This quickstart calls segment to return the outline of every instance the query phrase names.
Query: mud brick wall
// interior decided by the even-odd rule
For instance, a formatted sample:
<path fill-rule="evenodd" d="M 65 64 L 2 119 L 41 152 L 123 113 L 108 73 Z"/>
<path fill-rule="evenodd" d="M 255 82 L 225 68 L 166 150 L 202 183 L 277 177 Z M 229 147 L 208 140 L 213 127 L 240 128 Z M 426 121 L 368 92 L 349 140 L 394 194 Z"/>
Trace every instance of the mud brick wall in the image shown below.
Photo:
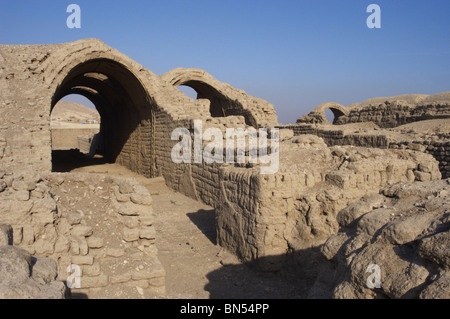
<path fill-rule="evenodd" d="M 403 150 L 393 150 L 371 149 L 348 146 L 327 147 L 319 137 L 305 135 L 283 142 L 280 155 L 281 165 L 279 173 L 271 175 L 259 175 L 258 170 L 232 167 L 223 167 L 220 171 L 221 196 L 216 211 L 218 243 L 233 252 L 245 261 L 254 263 L 261 271 L 276 271 L 285 263 L 289 255 L 294 256 L 300 266 L 313 260 L 311 254 L 332 235 L 337 232 L 339 227 L 336 218 L 338 212 L 352 202 L 368 194 L 375 193 L 388 184 L 403 181 L 435 180 L 441 178 L 437 162 L 428 154 Z"/>
<path fill-rule="evenodd" d="M 433 119 L 448 118 L 450 113 L 450 104 L 446 101 L 440 101 L 431 103 L 419 102 L 416 104 L 410 104 L 400 101 L 385 102 L 377 105 L 366 105 L 359 107 L 355 107 L 349 110 L 348 114 L 341 116 L 337 119 L 335 124 L 339 125 L 343 124 L 363 122 L 371 122 L 375 123 L 381 127 L 388 128 L 394 127 L 413 122 L 418 121 Z M 434 97 L 431 95 L 430 99 Z"/>
<path fill-rule="evenodd" d="M 143 294 L 149 297 L 165 294 L 165 271 L 158 259 L 158 252 L 155 245 L 156 237 L 153 221 L 152 201 L 148 191 L 133 180 L 92 174 L 66 174 L 26 172 L 11 174 L 1 171 L 0 176 L 0 223 L 11 225 L 13 230 L 13 244 L 28 251 L 38 257 L 47 257 L 56 261 L 58 270 L 58 279 L 65 282 L 73 272 L 68 272 L 69 265 L 76 265 L 81 271 L 80 288 L 72 287 L 71 292 L 75 294 L 84 294 L 94 299 L 98 289 L 111 292 L 111 298 L 124 298 L 114 293 L 120 290 L 129 297 L 139 297 Z"/>
<path fill-rule="evenodd" d="M 194 163 L 194 124 L 193 120 L 187 119 L 175 119 L 163 110 L 159 109 L 156 113 L 155 137 L 158 142 L 156 146 L 156 171 L 164 177 L 167 185 L 172 188 L 194 199 L 199 200 L 213 207 L 217 206 L 220 196 L 220 168 L 230 164 L 215 163 L 208 164 L 203 161 L 200 163 Z M 172 148 L 179 142 L 171 140 L 171 134 L 177 128 L 185 128 L 190 130 L 192 151 L 190 164 L 183 163 L 179 164 L 174 163 L 171 157 Z M 225 146 L 226 128 L 231 127 L 247 128 L 244 117 L 238 116 L 232 116 L 224 118 L 212 118 L 204 117 L 195 120 L 202 120 L 203 131 L 210 127 L 221 129 Z M 224 157 L 223 162 L 226 163 L 226 152 L 224 148 L 223 153 Z M 203 141 L 203 147 L 210 142 L 208 141 Z"/>
<path fill-rule="evenodd" d="M 266 224 L 259 223 L 261 215 L 259 204 L 263 195 L 260 190 L 261 178 L 258 169 L 250 169 L 231 167 L 225 167 L 220 169 L 219 180 L 220 178 L 220 197 L 216 207 L 217 236 L 218 244 L 223 247 L 234 253 L 241 259 L 247 261 L 252 261 L 264 256 L 262 245 L 264 241 L 264 230 Z M 279 207 L 273 207 L 274 210 Z"/>
<path fill-rule="evenodd" d="M 95 147 L 93 144 L 93 136 L 78 136 L 77 141 L 78 139 L 78 148 L 81 153 L 87 154 L 91 153 L 91 149 L 93 146 Z"/>
<path fill-rule="evenodd" d="M 449 134 L 434 134 L 430 136 L 417 138 L 417 136 L 412 137 L 407 135 L 402 137 L 391 133 L 387 131 L 380 133 L 380 131 L 374 131 L 366 130 L 369 132 L 347 133 L 337 127 L 329 128 L 321 127 L 315 127 L 311 125 L 296 125 L 278 126 L 280 128 L 293 130 L 295 136 L 307 134 L 313 134 L 324 139 L 328 146 L 341 145 L 349 145 L 374 148 L 378 148 L 407 149 L 424 152 L 432 155 L 439 163 L 439 169 L 443 179 L 450 177 L 450 171 Z"/>
<path fill-rule="evenodd" d="M 280 129 L 289 129 L 293 131 L 295 136 L 306 134 L 313 134 L 323 139 L 329 146 L 340 145 L 351 145 L 363 147 L 368 147 L 387 148 L 389 143 L 387 136 L 378 132 L 375 134 L 365 133 L 351 134 L 344 132 L 345 131 L 337 126 L 325 128 L 316 127 L 311 125 L 296 125 L 291 125 L 279 126 Z"/>
<path fill-rule="evenodd" d="M 64 150 L 79 149 L 80 147 L 78 137 L 83 136 L 91 137 L 99 132 L 99 129 L 85 128 L 52 128 L 51 130 L 52 146 L 52 150 Z M 89 146 L 84 148 L 89 150 Z"/>
<path fill-rule="evenodd" d="M 173 117 L 163 110 L 158 108 L 155 114 L 155 140 L 158 141 L 155 146 L 156 166 L 156 173 L 160 176 L 162 175 L 165 179 L 167 185 L 177 190 L 179 189 L 179 178 L 184 170 L 186 165 L 182 164 L 178 165 L 173 162 L 171 156 L 171 152 L 177 141 L 171 141 L 171 133 L 177 128 L 191 128 L 191 121 L 187 120 L 174 120 Z"/>
<path fill-rule="evenodd" d="M 30 169 L 40 171 L 51 171 L 51 149 L 50 120 L 49 116 L 40 110 L 43 100 L 35 101 L 33 94 L 27 94 L 26 90 L 19 99 L 13 98 L 9 99 L 7 95 L 0 96 L 0 106 L 2 115 L 0 118 L 0 161 L 4 166 L 8 166 L 11 170 Z"/>
<path fill-rule="evenodd" d="M 126 141 L 120 151 L 116 159 L 117 163 L 128 168 L 134 172 L 147 177 L 154 177 L 153 168 L 154 164 L 152 159 L 154 159 L 154 136 L 152 122 L 150 118 L 143 118 L 136 123 L 134 128 L 126 138 Z"/>
<path fill-rule="evenodd" d="M 389 144 L 389 148 L 398 149 L 411 149 L 420 150 L 424 152 L 432 155 L 439 163 L 439 169 L 442 175 L 442 178 L 445 179 L 450 177 L 450 146 L 449 137 L 439 141 L 431 141 L 427 140 L 423 141 L 405 142 L 407 141 L 396 142 L 392 142 Z"/>
<path fill-rule="evenodd" d="M 193 163 L 193 136 L 194 132 L 192 120 L 184 119 L 175 119 L 162 109 L 158 109 L 155 115 L 156 119 L 155 123 L 155 138 L 158 142 L 155 147 L 156 163 L 156 172 L 164 177 L 166 184 L 173 189 L 178 191 L 194 199 L 203 201 L 205 203 L 213 206 L 217 199 L 218 179 L 217 180 L 218 170 L 215 165 L 174 163 L 171 156 L 172 149 L 178 142 L 171 139 L 172 132 L 177 128 L 186 128 L 191 132 L 192 150 L 191 159 Z"/>
<path fill-rule="evenodd" d="M 220 165 L 216 164 L 196 164 L 191 167 L 191 177 L 194 185 L 197 198 L 201 200 L 208 205 L 215 207 L 220 197 Z"/>

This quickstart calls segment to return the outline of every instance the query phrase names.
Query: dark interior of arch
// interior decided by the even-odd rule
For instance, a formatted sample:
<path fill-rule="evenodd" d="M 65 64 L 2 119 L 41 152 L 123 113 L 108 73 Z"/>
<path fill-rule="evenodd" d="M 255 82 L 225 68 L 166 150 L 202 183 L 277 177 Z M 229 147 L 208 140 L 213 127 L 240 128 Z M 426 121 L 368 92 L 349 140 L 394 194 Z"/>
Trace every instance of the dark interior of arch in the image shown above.
<path fill-rule="evenodd" d="M 182 85 L 190 87 L 197 92 L 197 99 L 208 99 L 210 102 L 210 112 L 212 117 L 224 117 L 236 115 L 240 116 L 244 116 L 246 124 L 254 126 L 257 124 L 249 112 L 245 111 L 243 107 L 238 101 L 229 99 L 212 86 L 203 82 L 196 80 L 192 80 L 188 81 L 176 85 Z"/>
<path fill-rule="evenodd" d="M 73 94 L 82 95 L 92 101 L 101 117 L 100 132 L 96 138 L 98 139 L 97 153 L 102 154 L 108 162 L 116 162 L 142 175 L 149 177 L 154 177 L 154 170 L 153 115 L 153 102 L 140 82 L 132 73 L 120 63 L 105 59 L 98 59 L 83 63 L 72 69 L 58 88 L 53 96 L 51 108 L 66 95 Z"/>

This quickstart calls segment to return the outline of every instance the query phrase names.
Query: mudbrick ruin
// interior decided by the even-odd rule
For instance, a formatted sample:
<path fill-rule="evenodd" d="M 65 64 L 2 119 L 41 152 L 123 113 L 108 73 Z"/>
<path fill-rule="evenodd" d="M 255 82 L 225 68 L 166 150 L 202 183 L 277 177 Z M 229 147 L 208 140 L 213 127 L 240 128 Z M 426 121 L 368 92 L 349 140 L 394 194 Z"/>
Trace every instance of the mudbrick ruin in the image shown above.
<path fill-rule="evenodd" d="M 336 103 L 324 103 L 298 119 L 295 124 L 280 125 L 273 105 L 217 80 L 200 69 L 176 69 L 158 76 L 96 38 L 71 43 L 47 45 L 1 45 L 0 53 L 0 298 L 71 298 L 83 296 L 90 298 L 165 298 L 170 265 L 164 265 L 158 243 L 163 235 L 155 224 L 155 196 L 138 179 L 102 173 L 57 172 L 55 150 L 71 138 L 50 126 L 50 115 L 57 102 L 70 93 L 83 95 L 95 104 L 101 117 L 100 131 L 86 137 L 85 131 L 71 141 L 71 148 L 100 155 L 109 163 L 115 163 L 144 178 L 162 179 L 168 188 L 213 209 L 214 241 L 222 250 L 257 272 L 268 275 L 288 271 L 305 280 L 300 298 L 450 298 L 450 292 L 450 179 L 450 92 L 428 96 L 419 94 L 372 99 L 345 107 Z M 170 155 L 175 144 L 171 133 L 177 128 L 187 128 L 194 141 L 197 128 L 193 123 L 200 120 L 203 131 L 212 127 L 224 132 L 229 128 L 280 130 L 278 135 L 268 134 L 269 146 L 278 141 L 279 167 L 275 174 L 260 174 L 261 163 L 196 163 L 175 163 Z M 178 89 L 181 84 L 197 91 L 197 100 L 190 98 Z M 369 281 L 373 264 L 378 268 L 378 281 Z M 333 124 L 326 119 L 325 110 L 333 111 Z"/>

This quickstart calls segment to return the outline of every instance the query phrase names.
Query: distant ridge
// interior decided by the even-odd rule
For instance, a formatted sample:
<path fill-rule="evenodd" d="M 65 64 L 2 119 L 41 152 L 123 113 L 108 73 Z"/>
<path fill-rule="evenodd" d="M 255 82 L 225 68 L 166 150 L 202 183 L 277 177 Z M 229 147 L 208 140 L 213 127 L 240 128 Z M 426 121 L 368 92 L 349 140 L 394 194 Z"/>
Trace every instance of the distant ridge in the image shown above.
<path fill-rule="evenodd" d="M 59 101 L 55 106 L 52 112 L 51 116 L 52 120 L 58 119 L 64 121 L 68 120 L 68 119 L 72 118 L 77 121 L 83 121 L 91 119 L 99 120 L 100 118 L 98 112 L 94 109 L 89 108 L 79 103 L 63 101 Z"/>
<path fill-rule="evenodd" d="M 450 91 L 446 91 L 448 92 L 444 92 L 432 95 L 418 94 L 413 94 L 401 95 L 389 97 L 377 97 L 368 99 L 360 103 L 352 103 L 346 107 L 350 109 L 357 108 L 361 108 L 372 105 L 377 105 L 382 104 L 386 101 L 392 102 L 397 101 L 401 101 L 411 106 L 425 105 L 433 103 L 437 103 L 442 102 L 448 103 L 450 100 Z"/>

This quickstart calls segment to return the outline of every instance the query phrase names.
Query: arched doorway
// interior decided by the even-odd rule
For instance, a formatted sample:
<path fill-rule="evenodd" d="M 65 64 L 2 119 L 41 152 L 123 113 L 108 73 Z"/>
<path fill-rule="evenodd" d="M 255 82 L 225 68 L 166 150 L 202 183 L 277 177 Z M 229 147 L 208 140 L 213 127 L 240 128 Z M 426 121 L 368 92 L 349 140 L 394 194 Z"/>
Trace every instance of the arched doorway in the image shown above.
<path fill-rule="evenodd" d="M 52 157 L 52 171 L 57 172 L 67 172 L 79 167 L 89 165 L 103 161 L 103 157 L 99 155 L 101 146 L 99 143 L 100 133 L 101 117 L 92 101 L 81 95 L 75 94 L 70 94 L 56 103 L 51 112 L 50 121 Z"/>
<path fill-rule="evenodd" d="M 179 82 L 175 84 L 178 88 L 182 88 L 183 93 L 187 94 L 191 98 L 196 95 L 196 99 L 206 99 L 210 101 L 210 111 L 211 117 L 225 117 L 235 115 L 241 115 L 245 117 L 247 124 L 249 124 L 249 119 L 244 111 L 242 105 L 238 101 L 232 100 L 228 98 L 212 86 L 204 82 L 197 80 L 191 80 L 184 82 Z M 185 88 L 191 88 L 192 90 L 188 90 Z M 191 91 L 195 91 L 195 94 Z"/>
<path fill-rule="evenodd" d="M 145 88 L 135 74 L 124 65 L 116 60 L 105 58 L 95 58 L 73 65 L 68 71 L 57 87 L 52 99 L 51 110 L 55 107 L 56 103 L 66 96 L 72 94 L 77 94 L 83 96 L 92 101 L 100 115 L 101 119 L 97 152 L 102 155 L 106 161 L 120 164 L 146 177 L 154 177 L 155 158 L 154 153 L 154 112 L 153 103 Z"/>
<path fill-rule="evenodd" d="M 254 115 L 248 108 L 248 105 L 244 106 L 240 98 L 244 92 L 233 89 L 230 85 L 219 82 L 210 75 L 204 71 L 199 69 L 185 69 L 177 68 L 163 75 L 163 79 L 175 87 L 182 88 L 183 93 L 186 93 L 185 87 L 192 88 L 187 95 L 192 98 L 192 95 L 196 96 L 196 100 L 205 99 L 209 100 L 210 104 L 209 112 L 211 117 L 243 116 L 246 124 L 251 126 L 258 127 L 257 121 Z M 192 90 L 194 90 L 195 94 L 191 94 Z"/>
<path fill-rule="evenodd" d="M 328 121 L 333 124 L 336 124 L 338 118 L 346 114 L 340 109 L 334 107 L 330 107 L 330 108 L 325 109 L 325 116 Z"/>

